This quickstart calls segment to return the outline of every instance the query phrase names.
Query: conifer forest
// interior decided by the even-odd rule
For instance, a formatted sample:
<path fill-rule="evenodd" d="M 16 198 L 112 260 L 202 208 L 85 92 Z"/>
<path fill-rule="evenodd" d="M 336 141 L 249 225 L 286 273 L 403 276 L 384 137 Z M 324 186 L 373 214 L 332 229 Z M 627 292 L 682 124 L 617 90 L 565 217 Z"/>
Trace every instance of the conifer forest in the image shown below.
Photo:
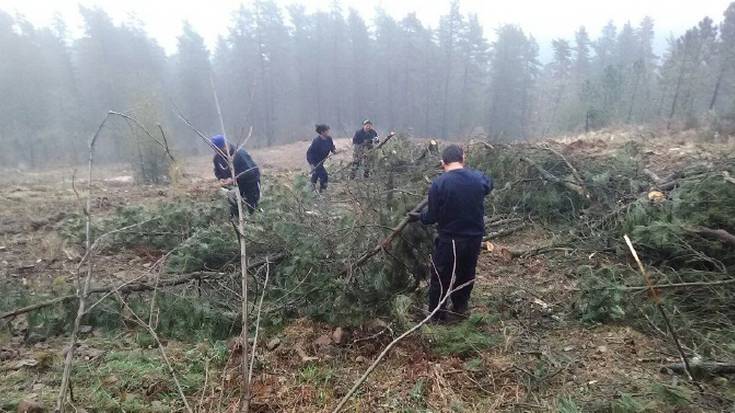
<path fill-rule="evenodd" d="M 420 9 L 397 15 L 391 5 L 369 0 L 371 13 L 354 1 L 247 0 L 229 9 L 214 38 L 195 21 L 178 20 L 175 44 L 167 44 L 145 20 L 95 1 L 36 2 L 51 10 L 69 3 L 76 21 L 59 12 L 48 22 L 0 2 L 0 412 L 397 412 L 414 413 L 467 412 L 735 412 L 735 4 L 722 0 L 717 14 L 687 12 L 679 31 L 654 13 L 590 26 L 582 9 L 558 38 L 534 37 L 542 28 L 512 22 L 488 24 L 487 13 L 503 16 L 504 2 L 427 1 Z M 202 14 L 227 2 L 195 5 Z"/>

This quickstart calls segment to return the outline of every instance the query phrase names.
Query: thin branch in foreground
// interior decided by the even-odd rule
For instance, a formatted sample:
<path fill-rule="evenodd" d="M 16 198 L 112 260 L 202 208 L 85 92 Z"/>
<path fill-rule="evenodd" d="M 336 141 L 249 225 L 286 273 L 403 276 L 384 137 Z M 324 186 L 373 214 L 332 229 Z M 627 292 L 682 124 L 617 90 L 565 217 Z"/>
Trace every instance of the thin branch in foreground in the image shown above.
<path fill-rule="evenodd" d="M 76 271 L 77 290 L 76 295 L 79 300 L 77 314 L 75 318 L 68 350 L 64 362 L 64 368 L 55 410 L 61 413 L 65 411 L 66 397 L 70 384 L 70 378 L 72 365 L 80 327 L 82 318 L 86 312 L 85 307 L 93 271 L 93 266 L 91 250 L 92 249 L 91 218 L 92 176 L 94 160 L 94 153 L 95 143 L 109 118 L 112 112 L 108 112 L 98 127 L 95 133 L 90 140 L 88 146 L 88 169 L 87 196 L 84 209 L 84 213 L 86 217 L 85 226 L 85 253 L 87 256 L 87 272 L 83 281 L 81 279 L 80 272 Z"/>
<path fill-rule="evenodd" d="M 695 383 L 700 390 L 702 390 L 701 386 L 694 378 L 687 358 L 682 348 L 677 334 L 671 325 L 667 314 L 664 309 L 657 291 L 645 269 L 628 235 L 624 235 L 624 239 L 633 257 L 636 262 L 648 288 L 652 299 L 659 310 L 680 356 L 689 380 Z"/>
<path fill-rule="evenodd" d="M 133 317 L 135 322 L 144 328 L 145 328 L 155 341 L 164 361 L 173 379 L 177 389 L 177 391 L 188 413 L 193 413 L 181 386 L 176 373 L 168 357 L 164 347 L 153 327 L 142 320 L 122 297 L 118 290 L 116 292 L 116 297 L 120 303 Z"/>
<path fill-rule="evenodd" d="M 332 413 L 338 413 L 350 399 L 388 353 L 397 343 L 420 328 L 432 318 L 444 305 L 450 296 L 455 292 L 460 290 L 465 287 L 474 283 L 474 279 L 470 280 L 455 288 L 452 288 L 456 280 L 456 263 L 457 265 L 456 242 L 452 240 L 453 251 L 454 259 L 451 280 L 446 293 L 437 306 L 422 320 L 388 344 L 385 348 L 375 360 L 341 400 L 338 404 L 332 411 Z"/>
<path fill-rule="evenodd" d="M 267 285 L 269 280 L 270 266 L 268 262 L 266 264 L 266 273 L 262 291 L 257 309 L 257 313 L 253 343 L 251 351 L 250 363 L 248 375 L 248 382 L 252 382 L 252 377 L 255 359 L 258 340 L 259 334 L 259 329 L 261 317 L 262 307 Z"/>

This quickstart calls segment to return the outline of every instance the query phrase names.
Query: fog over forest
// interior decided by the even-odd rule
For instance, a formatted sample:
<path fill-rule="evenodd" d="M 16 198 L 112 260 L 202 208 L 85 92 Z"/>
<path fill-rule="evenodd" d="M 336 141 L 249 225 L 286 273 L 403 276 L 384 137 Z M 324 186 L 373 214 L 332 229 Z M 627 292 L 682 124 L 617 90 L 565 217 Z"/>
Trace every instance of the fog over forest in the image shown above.
<path fill-rule="evenodd" d="M 311 138 L 317 121 L 330 124 L 336 137 L 349 136 L 364 118 L 371 118 L 380 132 L 396 129 L 411 135 L 458 139 L 479 135 L 505 139 L 522 139 L 627 125 L 659 125 L 675 128 L 735 123 L 735 2 L 719 15 L 701 17 L 700 23 L 671 39 L 664 53 L 654 53 L 655 15 L 619 26 L 585 27 L 581 20 L 573 38 L 553 40 L 550 62 L 542 64 L 532 27 L 507 26 L 483 27 L 475 14 L 461 14 L 459 1 L 449 2 L 437 28 L 426 27 L 413 13 L 397 18 L 379 10 L 367 21 L 358 12 L 337 7 L 313 13 L 298 5 L 283 7 L 271 0 L 258 0 L 233 12 L 214 50 L 208 50 L 202 37 L 184 21 L 176 52 L 169 56 L 135 19 L 117 25 L 104 9 L 79 7 L 84 23 L 84 35 L 73 39 L 62 20 L 49 27 L 36 27 L 22 17 L 0 10 L 0 140 L 0 162 L 6 167 L 37 168 L 52 164 L 79 162 L 85 158 L 87 141 L 109 109 L 130 114 L 154 131 L 159 122 L 178 154 L 201 154 L 208 150 L 174 112 L 179 111 L 207 136 L 221 130 L 211 86 L 214 82 L 221 103 L 226 132 L 231 139 L 241 138 L 252 127 L 251 148 Z M 113 135 L 100 149 L 103 160 L 123 161 L 140 153 L 144 140 L 137 129 L 117 118 L 105 133 Z"/>

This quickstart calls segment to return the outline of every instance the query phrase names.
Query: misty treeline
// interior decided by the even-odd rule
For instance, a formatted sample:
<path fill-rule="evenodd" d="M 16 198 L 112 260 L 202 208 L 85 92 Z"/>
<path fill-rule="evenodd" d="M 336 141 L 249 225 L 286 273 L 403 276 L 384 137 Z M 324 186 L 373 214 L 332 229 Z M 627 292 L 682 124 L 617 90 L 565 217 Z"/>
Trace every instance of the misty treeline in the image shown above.
<path fill-rule="evenodd" d="M 398 129 L 417 135 L 459 138 L 477 134 L 513 139 L 629 124 L 655 123 L 682 128 L 735 116 L 735 2 L 717 20 L 707 17 L 678 38 L 672 38 L 662 57 L 653 52 L 654 22 L 651 18 L 617 27 L 611 22 L 595 34 L 580 26 L 573 38 L 552 40 L 553 57 L 546 65 L 539 62 L 539 46 L 533 36 L 516 25 L 504 25 L 487 34 L 475 15 L 461 15 L 458 1 L 451 2 L 436 28 L 427 27 L 412 13 L 398 20 L 378 9 L 373 21 L 366 21 L 355 10 L 343 10 L 336 2 L 329 11 L 309 13 L 299 4 L 282 8 L 270 0 L 258 0 L 233 12 L 231 20 L 221 22 L 222 33 L 213 52 L 208 50 L 201 36 L 185 22 L 176 51 L 169 56 L 134 18 L 118 25 L 102 9 L 80 7 L 85 34 L 73 40 L 61 20 L 48 27 L 35 27 L 23 18 L 0 11 L 0 161 L 6 166 L 38 167 L 53 161 L 75 162 L 84 156 L 86 141 L 108 109 L 130 113 L 153 131 L 159 121 L 179 154 L 201 153 L 207 149 L 174 115 L 174 107 L 207 134 L 220 131 L 210 80 L 216 84 L 228 136 L 238 138 L 254 128 L 250 146 L 277 144 L 311 137 L 314 122 L 328 122 L 338 137 L 351 133 L 363 118 L 373 118 L 379 130 Z M 114 135 L 100 155 L 112 161 L 141 153 L 141 132 L 119 119 L 108 133 Z"/>

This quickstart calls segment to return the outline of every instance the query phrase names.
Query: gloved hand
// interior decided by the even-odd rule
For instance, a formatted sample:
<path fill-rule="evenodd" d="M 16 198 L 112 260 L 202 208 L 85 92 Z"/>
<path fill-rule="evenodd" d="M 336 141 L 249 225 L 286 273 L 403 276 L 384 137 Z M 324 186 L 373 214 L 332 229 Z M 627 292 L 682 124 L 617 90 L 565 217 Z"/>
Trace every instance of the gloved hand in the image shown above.
<path fill-rule="evenodd" d="M 408 222 L 411 223 L 419 221 L 421 215 L 420 213 L 411 211 L 411 212 L 408 213 Z"/>
<path fill-rule="evenodd" d="M 372 144 L 374 145 L 378 145 L 380 141 L 380 140 L 377 136 L 372 139 Z"/>

